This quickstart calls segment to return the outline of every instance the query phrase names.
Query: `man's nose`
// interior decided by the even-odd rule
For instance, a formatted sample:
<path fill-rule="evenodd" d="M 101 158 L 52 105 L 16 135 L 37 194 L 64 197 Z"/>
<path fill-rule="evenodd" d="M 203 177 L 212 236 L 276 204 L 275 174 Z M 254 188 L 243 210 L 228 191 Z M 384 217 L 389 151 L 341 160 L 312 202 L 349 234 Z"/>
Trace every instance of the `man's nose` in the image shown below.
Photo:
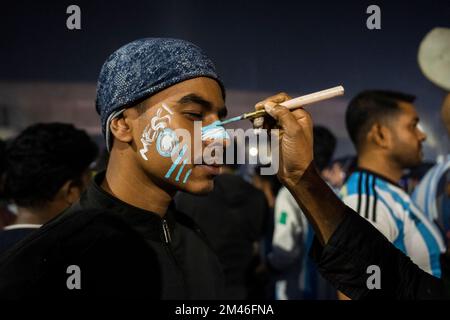
<path fill-rule="evenodd" d="M 426 133 L 419 129 L 419 140 L 422 142 L 426 140 L 427 138 L 427 137 Z"/>

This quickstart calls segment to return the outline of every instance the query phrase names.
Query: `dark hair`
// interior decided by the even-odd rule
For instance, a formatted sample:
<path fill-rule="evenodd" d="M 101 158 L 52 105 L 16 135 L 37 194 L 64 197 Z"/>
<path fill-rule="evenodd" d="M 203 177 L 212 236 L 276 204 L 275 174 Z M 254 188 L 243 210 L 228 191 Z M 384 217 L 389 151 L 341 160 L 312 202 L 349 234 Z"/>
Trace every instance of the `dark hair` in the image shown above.
<path fill-rule="evenodd" d="M 327 166 L 328 166 L 333 156 L 336 146 L 336 142 L 337 144 L 336 138 L 330 130 L 325 127 L 321 126 L 313 126 L 313 133 L 314 143 L 313 147 L 314 151 L 314 162 L 316 166 L 319 170 L 323 170 Z"/>
<path fill-rule="evenodd" d="M 399 101 L 413 103 L 415 99 L 415 96 L 399 92 L 376 90 L 368 90 L 360 93 L 350 101 L 349 105 L 346 111 L 346 125 L 348 133 L 356 149 L 358 150 L 363 138 L 367 133 L 375 122 L 383 120 L 397 115 L 399 111 L 398 104 Z"/>
<path fill-rule="evenodd" d="M 7 199 L 14 201 L 18 206 L 31 207 L 41 206 L 52 200 L 60 188 L 69 180 L 79 181 L 83 173 L 97 156 L 98 148 L 85 131 L 77 129 L 72 125 L 60 123 L 35 124 L 27 128 L 8 144 L 6 151 L 6 163 L 4 181 L 4 192 Z"/>

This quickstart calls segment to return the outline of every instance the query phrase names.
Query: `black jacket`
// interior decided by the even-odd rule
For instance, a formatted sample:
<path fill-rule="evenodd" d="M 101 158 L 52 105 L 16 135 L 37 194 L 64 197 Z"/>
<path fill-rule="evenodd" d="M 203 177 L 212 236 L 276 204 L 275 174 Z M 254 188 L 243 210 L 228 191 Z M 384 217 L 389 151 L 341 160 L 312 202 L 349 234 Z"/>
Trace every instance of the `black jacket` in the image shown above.
<path fill-rule="evenodd" d="M 411 259 L 393 245 L 376 229 L 368 222 L 349 208 L 345 218 L 340 224 L 324 247 L 315 239 L 311 248 L 310 254 L 317 264 L 322 275 L 339 290 L 352 299 L 386 299 L 405 300 L 428 299 L 450 299 L 450 258 L 446 255 L 441 256 L 442 279 L 436 278 L 421 269 L 411 261 Z M 381 289 L 369 289 L 367 282 L 373 271 L 368 271 L 368 267 L 373 265 L 378 266 L 380 271 Z"/>
<path fill-rule="evenodd" d="M 263 193 L 237 175 L 229 174 L 224 174 L 216 177 L 214 181 L 214 190 L 206 196 L 199 196 L 183 193 L 178 193 L 176 199 L 177 207 L 194 219 L 204 232 L 218 256 L 224 270 L 226 286 L 244 286 L 248 280 L 247 276 L 254 254 L 254 242 L 261 240 L 263 233 L 263 224 L 269 213 L 267 202 Z M 227 294 L 227 298 L 236 298 L 238 297 Z"/>
<path fill-rule="evenodd" d="M 112 296 L 129 298 L 198 299 L 213 299 L 222 297 L 223 277 L 221 268 L 216 256 L 210 248 L 202 233 L 191 219 L 171 206 L 163 220 L 159 215 L 131 206 L 105 192 L 100 186 L 105 174 L 99 174 L 78 203 L 19 243 L 0 258 L 0 298 L 20 299 L 25 297 L 56 298 L 78 296 L 82 297 L 99 296 Z M 73 273 L 66 270 L 71 265 L 79 266 L 81 273 L 81 289 L 68 289 L 66 282 Z"/>

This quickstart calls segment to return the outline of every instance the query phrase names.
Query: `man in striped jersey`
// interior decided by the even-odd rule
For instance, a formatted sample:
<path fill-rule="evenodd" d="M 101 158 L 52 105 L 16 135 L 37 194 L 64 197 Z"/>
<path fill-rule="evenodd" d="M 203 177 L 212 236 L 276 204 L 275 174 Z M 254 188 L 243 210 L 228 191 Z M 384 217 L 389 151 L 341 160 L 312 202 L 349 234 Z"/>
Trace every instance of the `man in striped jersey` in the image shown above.
<path fill-rule="evenodd" d="M 373 224 L 386 238 L 407 255 L 422 269 L 437 277 L 441 277 L 440 255 L 445 249 L 441 235 L 437 228 L 412 201 L 408 194 L 397 184 L 403 174 L 403 170 L 419 164 L 423 156 L 421 144 L 426 139 L 426 135 L 418 128 L 419 117 L 413 104 L 415 97 L 401 93 L 386 91 L 366 91 L 359 94 L 350 102 L 346 114 L 346 123 L 348 132 L 357 151 L 358 157 L 358 169 L 348 178 L 341 191 L 341 196 L 344 202 Z"/>
<path fill-rule="evenodd" d="M 415 203 L 421 208 L 428 218 L 436 222 L 444 234 L 450 239 L 450 154 L 447 154 L 439 159 L 437 164 L 432 168 L 428 172 L 416 188 L 412 196 Z M 442 118 L 450 138 L 450 92 L 444 100 L 442 108 Z"/>

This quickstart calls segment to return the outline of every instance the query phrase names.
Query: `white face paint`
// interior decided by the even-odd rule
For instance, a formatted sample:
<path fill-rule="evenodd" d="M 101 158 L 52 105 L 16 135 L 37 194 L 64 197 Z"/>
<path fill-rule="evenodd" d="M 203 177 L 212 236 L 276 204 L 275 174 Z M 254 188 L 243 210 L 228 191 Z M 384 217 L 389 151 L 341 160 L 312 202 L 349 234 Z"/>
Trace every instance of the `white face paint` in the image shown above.
<path fill-rule="evenodd" d="M 163 105 L 157 110 L 156 115 L 151 118 L 150 123 L 144 128 L 141 139 L 143 146 L 140 150 L 140 153 L 144 160 L 149 160 L 146 154 L 149 150 L 149 148 L 156 139 L 158 139 L 159 134 L 165 130 L 169 125 L 171 121 L 171 117 L 173 114 L 172 110 L 165 104 L 161 104 Z M 166 145 L 166 148 L 161 148 L 165 154 L 168 152 L 169 138 L 165 138 L 164 144 Z M 167 114 L 162 116 L 163 109 Z M 173 141 L 169 143 L 175 143 Z M 159 148 L 157 148 L 159 153 Z"/>
<path fill-rule="evenodd" d="M 166 128 L 160 133 L 159 133 L 156 144 L 156 147 L 159 154 L 164 157 L 171 157 L 173 153 L 176 149 L 178 145 L 179 141 L 177 136 L 175 132 L 171 129 L 170 128 Z"/>
<path fill-rule="evenodd" d="M 163 157 L 168 157 L 177 156 L 165 176 L 166 179 L 174 178 L 178 182 L 186 183 L 191 173 L 192 169 L 188 169 L 183 176 L 183 173 L 185 166 L 188 162 L 186 151 L 188 149 L 186 143 L 180 146 L 178 137 L 175 131 L 169 128 L 173 113 L 171 109 L 166 104 L 162 104 L 162 106 L 157 110 L 156 115 L 150 119 L 150 123 L 144 128 L 141 139 L 143 146 L 140 150 L 140 153 L 144 160 L 149 160 L 146 154 L 149 150 L 149 147 L 155 142 L 157 152 Z M 180 166 L 177 171 L 175 169 Z M 162 115 L 164 111 L 166 114 Z"/>

